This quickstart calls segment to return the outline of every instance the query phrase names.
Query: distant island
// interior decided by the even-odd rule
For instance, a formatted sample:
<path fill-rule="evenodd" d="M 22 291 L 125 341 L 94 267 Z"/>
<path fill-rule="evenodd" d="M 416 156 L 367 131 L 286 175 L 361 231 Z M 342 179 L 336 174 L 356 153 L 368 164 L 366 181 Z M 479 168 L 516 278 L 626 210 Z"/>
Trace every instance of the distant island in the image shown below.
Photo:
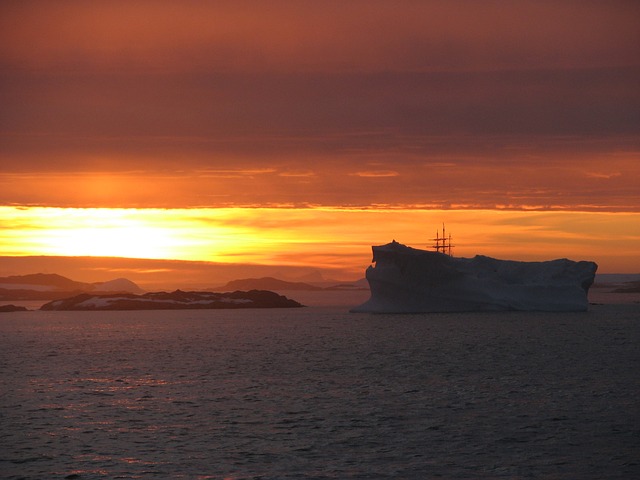
<path fill-rule="evenodd" d="M 282 280 L 271 277 L 264 277 L 260 278 L 256 278 L 238 279 L 230 281 L 224 285 L 212 289 L 215 291 L 222 291 L 245 290 L 257 289 L 274 290 L 302 290 L 307 291 L 322 290 L 322 287 L 317 286 L 302 282 L 294 282 Z"/>
<path fill-rule="evenodd" d="M 27 307 L 21 306 L 17 306 L 12 304 L 9 304 L 5 305 L 0 305 L 0 313 L 18 312 L 23 311 L 28 311 Z"/>
<path fill-rule="evenodd" d="M 57 274 L 41 273 L 0 277 L 0 301 L 18 300 L 22 301 L 39 300 L 55 300 L 72 297 L 82 293 L 99 294 L 110 294 L 121 293 L 142 294 L 146 292 L 132 281 L 125 278 L 120 278 L 104 282 L 87 283 L 75 281 Z M 281 280 L 273 277 L 239 279 L 233 280 L 222 286 L 207 288 L 203 290 L 219 292 L 259 290 L 278 291 L 335 291 L 368 290 L 365 280 L 349 283 L 338 283 L 322 286 L 310 283 Z"/>
<path fill-rule="evenodd" d="M 229 283 L 230 288 L 225 289 L 226 293 L 203 291 L 182 291 L 145 293 L 143 289 L 128 279 L 120 278 L 105 282 L 88 283 L 75 281 L 57 274 L 36 273 L 27 275 L 0 277 L 0 301 L 20 301 L 49 300 L 40 310 L 135 310 L 162 309 L 226 309 L 249 308 L 286 308 L 303 307 L 300 303 L 271 291 L 273 287 L 295 290 L 289 283 L 275 279 L 239 280 Z M 0 306 L 0 312 L 12 312 L 27 311 L 27 307 L 8 304 Z M 322 289 L 311 285 L 299 284 L 299 289 Z"/>
<path fill-rule="evenodd" d="M 100 295 L 83 293 L 70 298 L 52 301 L 42 306 L 39 310 L 84 311 L 141 310 L 211 309 L 268 308 L 298 308 L 304 306 L 299 303 L 270 291 L 259 290 L 243 291 L 237 291 L 225 293 L 203 292 L 186 292 L 178 290 L 172 292 L 160 292 L 146 293 L 142 295 L 130 294 L 114 294 Z"/>
<path fill-rule="evenodd" d="M 364 279 L 351 283 L 332 283 L 325 281 L 323 286 L 310 283 L 281 280 L 273 277 L 249 278 L 232 280 L 223 286 L 186 292 L 178 290 L 169 293 L 163 292 L 147 293 L 132 281 L 123 278 L 102 282 L 86 283 L 73 280 L 57 274 L 43 273 L 0 277 L 0 312 L 26 311 L 27 307 L 1 303 L 9 301 L 50 301 L 39 308 L 43 310 L 95 310 L 188 309 L 251 308 L 287 308 L 304 306 L 299 303 L 277 293 L 293 291 L 325 292 L 330 291 L 350 291 L 369 290 Z"/>

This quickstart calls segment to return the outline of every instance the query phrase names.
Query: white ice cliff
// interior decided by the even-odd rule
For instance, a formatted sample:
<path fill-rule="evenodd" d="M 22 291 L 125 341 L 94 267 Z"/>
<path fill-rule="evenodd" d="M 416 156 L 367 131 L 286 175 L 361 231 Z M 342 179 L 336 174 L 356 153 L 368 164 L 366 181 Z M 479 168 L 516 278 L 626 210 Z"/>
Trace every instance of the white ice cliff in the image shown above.
<path fill-rule="evenodd" d="M 458 258 L 441 253 L 411 248 L 394 241 L 385 245 L 372 247 L 374 264 L 367 269 L 366 276 L 370 286 L 371 299 L 351 311 L 356 312 L 395 313 L 516 310 L 539 311 L 583 311 L 588 309 L 587 293 L 594 279 L 597 266 L 594 262 L 563 259 L 539 262 L 525 262 L 496 259 L 484 256 L 477 256 L 473 258 Z"/>

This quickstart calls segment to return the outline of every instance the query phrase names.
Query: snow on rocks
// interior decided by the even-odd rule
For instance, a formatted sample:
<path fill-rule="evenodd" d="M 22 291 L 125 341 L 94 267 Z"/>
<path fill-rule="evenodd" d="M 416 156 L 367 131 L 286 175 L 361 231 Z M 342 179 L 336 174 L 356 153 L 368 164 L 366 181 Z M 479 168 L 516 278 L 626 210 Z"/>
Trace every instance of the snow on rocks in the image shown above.
<path fill-rule="evenodd" d="M 141 295 L 127 294 L 98 295 L 85 293 L 70 298 L 52 301 L 42 306 L 40 310 L 124 310 L 187 309 L 219 309 L 242 308 L 282 308 L 301 307 L 302 305 L 295 301 L 270 291 L 259 290 L 239 291 L 224 293 L 202 292 L 186 292 L 178 290 L 172 292 L 154 292 Z"/>

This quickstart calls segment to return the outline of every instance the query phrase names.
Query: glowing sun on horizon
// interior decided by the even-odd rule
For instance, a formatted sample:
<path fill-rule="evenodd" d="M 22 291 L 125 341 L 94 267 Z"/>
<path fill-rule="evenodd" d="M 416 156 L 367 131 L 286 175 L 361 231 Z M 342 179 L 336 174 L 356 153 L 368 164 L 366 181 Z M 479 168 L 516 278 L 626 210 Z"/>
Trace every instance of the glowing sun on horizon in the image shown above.
<path fill-rule="evenodd" d="M 66 209 L 64 218 L 57 217 L 51 219 L 53 224 L 47 233 L 47 254 L 67 256 L 89 256 L 143 258 L 176 258 L 178 252 L 189 247 L 189 242 L 179 230 L 175 228 L 170 219 L 164 216 L 162 211 L 142 213 L 134 209 Z M 52 211 L 53 215 L 59 211 Z"/>
<path fill-rule="evenodd" d="M 142 226 L 123 226 L 121 227 L 95 228 L 80 228 L 73 231 L 71 235 L 64 235 L 59 238 L 60 242 L 52 242 L 52 247 L 62 255 L 85 256 L 97 256 L 143 258 L 171 258 L 178 243 L 169 233 L 157 228 Z"/>

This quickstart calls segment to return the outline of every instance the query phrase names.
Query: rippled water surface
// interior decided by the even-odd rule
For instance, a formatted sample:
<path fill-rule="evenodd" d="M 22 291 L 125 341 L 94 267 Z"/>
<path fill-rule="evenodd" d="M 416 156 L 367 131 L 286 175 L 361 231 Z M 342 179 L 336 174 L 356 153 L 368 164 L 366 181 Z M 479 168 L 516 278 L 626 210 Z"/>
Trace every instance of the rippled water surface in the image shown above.
<path fill-rule="evenodd" d="M 640 364 L 640 305 L 595 305 L 586 313 L 554 314 L 532 313 L 395 315 L 355 315 L 342 308 L 314 307 L 288 310 L 97 312 L 35 312 L 0 314 L 0 477 L 5 478 L 269 478 L 544 478 L 561 479 L 640 478 L 639 368 Z"/>

